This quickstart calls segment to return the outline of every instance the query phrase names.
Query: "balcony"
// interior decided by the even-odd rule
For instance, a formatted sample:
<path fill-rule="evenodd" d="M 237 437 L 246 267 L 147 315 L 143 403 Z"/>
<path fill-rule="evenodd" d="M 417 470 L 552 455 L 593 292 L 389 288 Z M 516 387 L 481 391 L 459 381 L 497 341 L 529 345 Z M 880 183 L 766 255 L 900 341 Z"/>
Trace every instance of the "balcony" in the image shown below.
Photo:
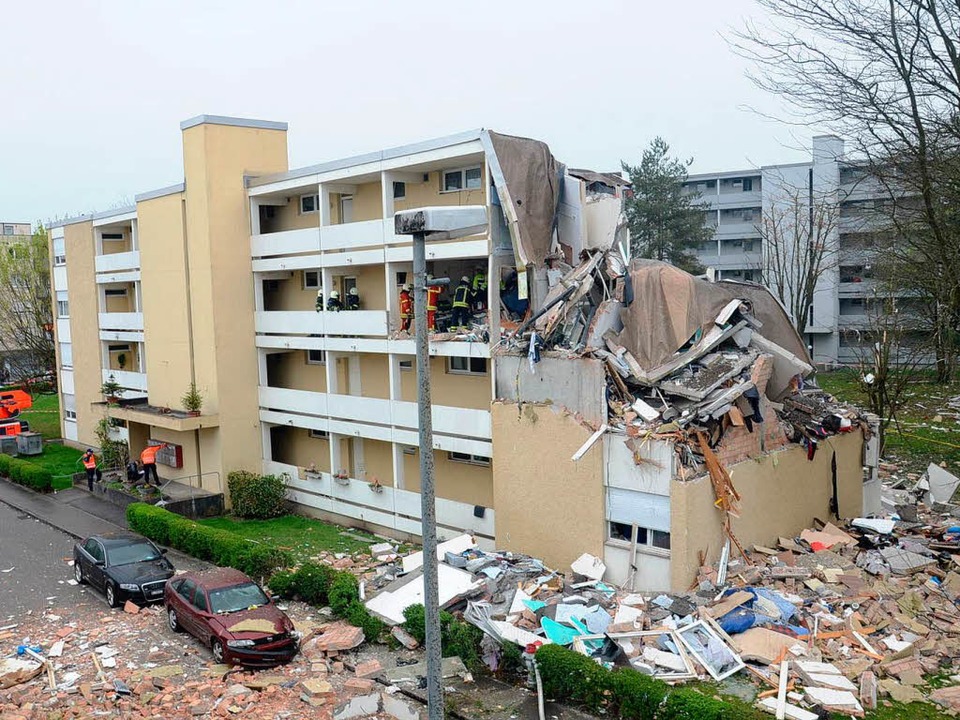
<path fill-rule="evenodd" d="M 136 391 L 143 393 L 147 393 L 147 378 L 146 373 L 131 371 L 108 369 L 102 369 L 102 379 L 105 383 L 112 376 L 113 380 L 123 388 Z"/>
<path fill-rule="evenodd" d="M 143 331 L 144 327 L 143 313 L 137 312 L 114 312 L 104 313 L 102 312 L 98 314 L 99 328 L 102 330 L 112 330 Z"/>
<path fill-rule="evenodd" d="M 417 403 L 411 402 L 325 393 L 261 386 L 259 390 L 260 406 L 267 409 L 315 416 L 337 418 L 353 422 L 386 425 L 413 431 L 418 429 Z M 435 405 L 432 409 L 434 431 L 442 434 L 457 435 L 490 440 L 492 436 L 490 411 Z"/>
<path fill-rule="evenodd" d="M 320 236 L 319 229 L 315 227 L 255 235 L 251 236 L 251 257 L 263 257 L 280 256 L 307 253 L 318 253 L 320 249 Z"/>
<path fill-rule="evenodd" d="M 421 501 L 419 493 L 385 486 L 377 493 L 371 493 L 366 481 L 352 478 L 343 482 L 334 480 L 329 473 L 308 473 L 302 468 L 264 459 L 262 472 L 285 478 L 289 499 L 300 504 L 401 532 L 419 536 L 421 531 Z M 486 508 L 482 518 L 476 517 L 476 506 L 438 497 L 436 503 L 437 536 L 441 540 L 447 540 L 467 532 L 475 536 L 480 547 L 489 550 L 494 549 L 495 515 L 493 508 Z"/>
<path fill-rule="evenodd" d="M 346 312 L 282 311 L 255 312 L 255 328 L 257 333 L 264 333 L 286 335 L 330 335 L 375 336 L 386 337 L 388 328 L 386 311 L 367 310 Z"/>
<path fill-rule="evenodd" d="M 95 258 L 95 269 L 97 273 L 116 272 L 140 269 L 140 255 L 139 251 L 128 251 L 115 253 L 97 255 Z"/>
<path fill-rule="evenodd" d="M 383 246 L 384 241 L 384 221 L 380 219 L 324 226 L 320 228 L 320 245 L 323 250 L 350 250 L 359 248 Z"/>
<path fill-rule="evenodd" d="M 731 236 L 740 237 L 759 237 L 757 226 L 761 221 L 760 217 L 756 217 L 750 221 L 722 221 L 716 228 L 717 235 L 721 237 Z"/>

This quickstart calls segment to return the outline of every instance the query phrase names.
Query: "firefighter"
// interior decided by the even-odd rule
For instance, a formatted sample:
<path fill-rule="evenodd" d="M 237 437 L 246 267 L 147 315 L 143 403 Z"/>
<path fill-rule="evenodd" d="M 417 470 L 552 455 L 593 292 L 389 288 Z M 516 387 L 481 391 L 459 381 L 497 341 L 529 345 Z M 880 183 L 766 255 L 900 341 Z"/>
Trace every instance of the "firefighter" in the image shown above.
<path fill-rule="evenodd" d="M 332 290 L 326 306 L 327 311 L 340 312 L 343 308 L 340 298 L 339 292 L 335 290 Z"/>
<path fill-rule="evenodd" d="M 466 329 L 468 325 L 471 290 L 470 280 L 467 276 L 463 276 L 459 284 L 454 291 L 452 306 L 453 310 L 451 324 L 451 329 L 455 330 L 460 329 Z"/>
<path fill-rule="evenodd" d="M 358 291 L 356 287 L 351 287 L 346 297 L 345 308 L 347 310 L 359 310 L 360 306 L 360 301 Z"/>
<path fill-rule="evenodd" d="M 86 472 L 88 485 L 88 490 L 92 493 L 94 481 L 97 473 L 97 459 L 92 448 L 88 448 L 78 461 L 78 462 L 83 464 Z"/>
<path fill-rule="evenodd" d="M 318 290 L 316 299 L 315 304 L 315 309 L 317 313 L 321 312 L 324 308 L 324 303 L 323 292 L 322 290 Z"/>
<path fill-rule="evenodd" d="M 152 472 L 156 486 L 160 488 L 160 481 L 156 466 L 156 456 L 158 451 L 168 446 L 165 442 L 158 445 L 149 445 L 142 451 L 140 457 L 144 473 L 144 481 L 148 486 L 150 483 L 150 476 Z"/>
<path fill-rule="evenodd" d="M 486 309 L 487 305 L 487 277 L 482 268 L 477 267 L 474 272 L 472 280 L 471 293 L 471 301 L 478 312 Z"/>
<path fill-rule="evenodd" d="M 427 276 L 427 321 L 428 331 L 435 332 L 435 324 L 438 302 L 442 289 L 440 286 L 430 284 L 434 278 Z"/>
<path fill-rule="evenodd" d="M 410 294 L 411 287 L 409 283 L 402 284 L 402 287 L 399 296 L 399 311 L 401 320 L 400 327 L 400 331 L 409 333 L 414 310 L 413 305 L 413 300 Z"/>

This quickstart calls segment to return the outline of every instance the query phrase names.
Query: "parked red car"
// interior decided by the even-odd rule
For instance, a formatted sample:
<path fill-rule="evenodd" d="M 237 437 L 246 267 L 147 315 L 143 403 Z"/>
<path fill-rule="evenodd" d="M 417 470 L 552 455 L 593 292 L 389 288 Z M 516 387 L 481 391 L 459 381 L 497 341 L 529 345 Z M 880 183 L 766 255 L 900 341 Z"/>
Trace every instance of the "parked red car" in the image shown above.
<path fill-rule="evenodd" d="M 238 570 L 222 568 L 204 572 L 188 572 L 169 579 L 164 589 L 164 603 L 170 628 L 176 632 L 186 630 L 210 648 L 216 662 L 265 667 L 290 661 L 298 653 L 298 636 L 291 621 L 255 583 Z"/>

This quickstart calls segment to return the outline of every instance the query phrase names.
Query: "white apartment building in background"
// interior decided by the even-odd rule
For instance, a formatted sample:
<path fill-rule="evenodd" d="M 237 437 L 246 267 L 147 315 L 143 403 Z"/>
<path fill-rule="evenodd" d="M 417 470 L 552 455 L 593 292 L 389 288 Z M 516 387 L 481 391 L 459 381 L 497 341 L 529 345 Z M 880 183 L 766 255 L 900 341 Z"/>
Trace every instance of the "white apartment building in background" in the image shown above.
<path fill-rule="evenodd" d="M 690 175 L 686 184 L 690 192 L 698 191 L 709 207 L 706 222 L 716 228 L 715 237 L 698 248 L 697 258 L 705 267 L 714 269 L 717 278 L 765 283 L 770 279 L 763 276 L 765 246 L 761 231 L 764 217 L 787 212 L 797 199 L 814 198 L 814 203 L 836 203 L 834 218 L 823 240 L 828 246 L 829 266 L 821 275 L 812 305 L 808 310 L 804 335 L 814 362 L 822 366 L 856 363 L 859 358 L 857 332 L 868 324 L 867 308 L 874 289 L 871 270 L 873 241 L 870 233 L 875 230 L 864 214 L 884 199 L 879 189 L 866 180 L 855 164 L 844 160 L 844 141 L 834 136 L 813 137 L 811 159 L 807 162 Z"/>

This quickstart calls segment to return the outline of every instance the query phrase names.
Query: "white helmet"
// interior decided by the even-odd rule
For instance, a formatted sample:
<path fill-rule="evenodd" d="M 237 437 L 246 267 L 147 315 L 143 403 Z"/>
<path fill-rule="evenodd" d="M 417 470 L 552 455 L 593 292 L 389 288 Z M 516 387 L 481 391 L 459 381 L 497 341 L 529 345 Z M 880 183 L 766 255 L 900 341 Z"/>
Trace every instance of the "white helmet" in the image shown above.
<path fill-rule="evenodd" d="M 330 294 L 331 299 L 339 299 L 340 296 L 338 291 L 334 290 Z"/>
<path fill-rule="evenodd" d="M 357 296 L 358 295 L 358 291 L 356 287 L 352 287 L 349 291 L 349 295 L 353 296 Z"/>
<path fill-rule="evenodd" d="M 318 298 L 322 298 L 323 296 L 323 292 L 322 290 L 318 290 L 317 292 L 317 296 Z"/>
<path fill-rule="evenodd" d="M 410 283 L 404 283 L 402 287 L 402 290 L 409 292 L 411 290 L 411 286 Z"/>
<path fill-rule="evenodd" d="M 461 282 L 465 283 L 469 283 L 470 281 L 468 277 L 466 276 L 462 276 L 461 278 Z"/>

